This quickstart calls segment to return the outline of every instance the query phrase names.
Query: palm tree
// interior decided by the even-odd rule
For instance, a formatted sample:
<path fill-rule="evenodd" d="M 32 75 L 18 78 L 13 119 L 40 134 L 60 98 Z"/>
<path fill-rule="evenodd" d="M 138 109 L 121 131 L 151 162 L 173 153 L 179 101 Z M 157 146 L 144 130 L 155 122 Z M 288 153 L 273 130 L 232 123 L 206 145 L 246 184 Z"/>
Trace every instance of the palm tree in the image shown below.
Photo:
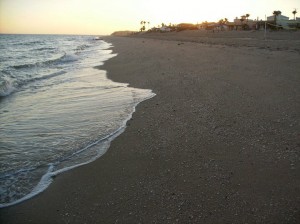
<path fill-rule="evenodd" d="M 141 21 L 140 23 L 142 27 L 141 28 L 140 30 L 141 32 L 146 30 L 145 23 L 146 25 L 146 21 Z"/>
<path fill-rule="evenodd" d="M 226 18 L 222 19 L 219 20 L 219 25 L 220 25 L 222 32 L 224 30 L 224 26 L 228 21 L 228 19 Z"/>
<path fill-rule="evenodd" d="M 242 27 L 243 30 L 244 28 L 243 29 L 244 25 L 243 21 L 245 20 L 246 16 L 244 15 L 242 15 L 240 19 Z"/>
<path fill-rule="evenodd" d="M 292 12 L 294 15 L 294 20 L 296 20 L 297 9 L 296 11 L 296 9 Z"/>
<path fill-rule="evenodd" d="M 247 23 L 248 21 L 249 16 L 250 18 L 250 14 L 246 14 L 245 16 L 247 19 Z"/>
<path fill-rule="evenodd" d="M 245 21 L 246 16 L 244 15 L 242 15 L 240 19 L 240 20 L 243 24 L 244 19 Z"/>
<path fill-rule="evenodd" d="M 277 18 L 280 14 L 281 16 L 281 11 L 277 10 L 279 11 L 273 11 L 274 18 L 275 26 L 277 23 Z"/>

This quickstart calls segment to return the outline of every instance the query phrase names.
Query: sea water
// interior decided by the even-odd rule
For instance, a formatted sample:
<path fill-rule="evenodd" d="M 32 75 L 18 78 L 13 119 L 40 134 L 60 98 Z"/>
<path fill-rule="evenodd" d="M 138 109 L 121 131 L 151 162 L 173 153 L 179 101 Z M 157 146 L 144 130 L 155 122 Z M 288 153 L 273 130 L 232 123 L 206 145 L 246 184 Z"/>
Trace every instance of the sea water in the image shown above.
<path fill-rule="evenodd" d="M 0 167 L 0 207 L 5 207 L 26 200 L 47 188 L 51 182 L 53 176 L 70 169 L 93 161 L 104 153 L 113 139 L 124 130 L 127 121 L 131 116 L 139 102 L 154 96 L 151 90 L 132 88 L 126 84 L 113 82 L 106 77 L 106 71 L 97 69 L 104 61 L 116 56 L 111 49 L 112 45 L 101 40 L 97 40 L 92 36 L 40 35 L 0 35 Z"/>

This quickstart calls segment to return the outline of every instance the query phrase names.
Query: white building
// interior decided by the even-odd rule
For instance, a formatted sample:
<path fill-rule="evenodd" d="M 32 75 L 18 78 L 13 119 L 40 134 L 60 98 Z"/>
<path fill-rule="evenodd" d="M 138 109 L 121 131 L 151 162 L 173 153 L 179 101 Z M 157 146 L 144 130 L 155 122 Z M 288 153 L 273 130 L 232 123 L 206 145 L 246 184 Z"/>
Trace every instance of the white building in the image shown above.
<path fill-rule="evenodd" d="M 160 31 L 163 32 L 170 32 L 171 30 L 171 28 L 166 26 L 164 26 L 160 28 Z"/>
<path fill-rule="evenodd" d="M 276 25 L 282 26 L 283 27 L 287 27 L 288 25 L 289 19 L 290 18 L 286 16 L 279 14 L 281 15 L 276 16 Z M 267 16 L 267 21 L 275 21 L 275 15 L 273 15 L 268 17 Z"/>

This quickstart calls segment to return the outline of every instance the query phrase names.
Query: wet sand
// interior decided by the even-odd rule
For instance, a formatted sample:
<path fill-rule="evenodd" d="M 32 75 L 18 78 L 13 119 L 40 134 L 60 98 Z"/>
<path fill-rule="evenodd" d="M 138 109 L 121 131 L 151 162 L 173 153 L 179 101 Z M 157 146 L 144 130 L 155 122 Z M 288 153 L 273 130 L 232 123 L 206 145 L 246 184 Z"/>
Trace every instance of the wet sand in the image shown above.
<path fill-rule="evenodd" d="M 299 160 L 300 138 L 299 119 L 300 115 L 299 88 L 300 56 L 299 33 L 280 33 L 266 41 L 262 39 L 252 37 L 252 42 L 246 39 L 252 33 L 225 33 L 207 37 L 195 32 L 183 32 L 181 33 L 140 35 L 133 37 L 104 37 L 107 41 L 114 44 L 113 50 L 118 56 L 106 62 L 102 68 L 108 71 L 108 77 L 117 82 L 128 82 L 132 87 L 152 89 L 157 95 L 153 98 L 139 104 L 124 133 L 114 140 L 106 154 L 94 162 L 57 176 L 52 184 L 45 192 L 19 205 L 1 209 L 0 223 L 300 223 L 300 183 Z"/>

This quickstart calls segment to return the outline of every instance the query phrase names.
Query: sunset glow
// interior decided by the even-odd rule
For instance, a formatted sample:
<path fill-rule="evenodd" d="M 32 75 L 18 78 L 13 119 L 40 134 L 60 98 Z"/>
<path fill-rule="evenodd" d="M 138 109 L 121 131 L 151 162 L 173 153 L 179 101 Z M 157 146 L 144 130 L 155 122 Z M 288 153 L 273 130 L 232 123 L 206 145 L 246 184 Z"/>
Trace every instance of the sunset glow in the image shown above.
<path fill-rule="evenodd" d="M 39 33 L 72 34 L 109 34 L 117 30 L 139 30 L 139 24 L 141 20 L 149 21 L 151 27 L 164 23 L 168 24 L 171 23 L 175 24 L 183 22 L 198 23 L 205 21 L 217 21 L 222 18 L 228 18 L 230 22 L 236 17 L 249 13 L 251 19 L 264 19 L 265 15 L 271 15 L 274 10 L 281 10 L 282 14 L 292 18 L 292 12 L 295 8 L 300 10 L 300 0 L 230 0 L 226 1 L 220 0 L 213 0 L 209 1 L 199 0 L 186 0 L 181 2 L 168 0 L 162 1 L 154 0 L 150 1 L 140 0 L 112 0 L 108 1 L 100 0 L 53 0 L 49 1 L 33 0 L 0 0 L 0 33 L 30 33 L 35 34 Z M 300 13 L 296 15 L 300 17 Z"/>

